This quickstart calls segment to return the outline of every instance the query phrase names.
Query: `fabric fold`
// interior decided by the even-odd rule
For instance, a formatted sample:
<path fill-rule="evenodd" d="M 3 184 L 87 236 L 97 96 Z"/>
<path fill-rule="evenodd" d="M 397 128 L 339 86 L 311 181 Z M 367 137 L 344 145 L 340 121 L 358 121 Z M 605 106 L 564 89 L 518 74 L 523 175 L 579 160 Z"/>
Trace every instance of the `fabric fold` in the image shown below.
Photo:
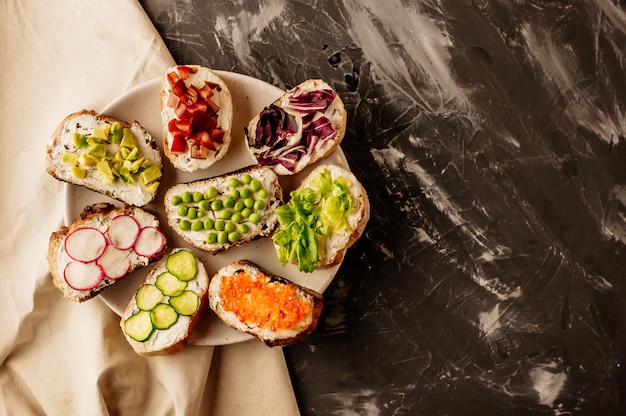
<path fill-rule="evenodd" d="M 135 354 L 125 340 L 119 326 L 119 317 L 97 298 L 80 304 L 64 299 L 51 282 L 46 258 L 49 235 L 62 225 L 64 209 L 63 185 L 45 172 L 45 146 L 59 122 L 68 114 L 83 109 L 101 110 L 132 87 L 161 75 L 174 61 L 162 40 L 136 0 L 112 0 L 105 2 L 58 1 L 54 3 L 8 0 L 0 4 L 0 38 L 3 73 L 0 79 L 0 98 L 3 104 L 0 114 L 0 191 L 5 198 L 0 217 L 0 262 L 4 270 L 2 281 L 5 295 L 0 306 L 0 414 L 179 415 L 208 414 L 208 409 L 218 409 L 214 414 L 255 414 L 292 415 L 298 413 L 281 349 L 269 349 L 255 341 L 235 346 L 216 347 L 222 353 L 214 355 L 215 347 L 193 346 L 174 356 L 145 358 Z M 257 368 L 253 377 L 242 371 L 247 362 Z M 251 397 L 234 393 L 235 388 L 251 392 Z M 250 410 L 242 413 L 232 410 L 241 408 Z"/>

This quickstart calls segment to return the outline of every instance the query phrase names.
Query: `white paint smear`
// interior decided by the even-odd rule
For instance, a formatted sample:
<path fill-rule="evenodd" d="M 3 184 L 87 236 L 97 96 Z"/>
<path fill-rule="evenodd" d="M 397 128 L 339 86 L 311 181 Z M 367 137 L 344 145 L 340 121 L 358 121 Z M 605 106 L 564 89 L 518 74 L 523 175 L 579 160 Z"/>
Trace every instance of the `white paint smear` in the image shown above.
<path fill-rule="evenodd" d="M 564 385 L 567 378 L 566 374 L 562 372 L 556 372 L 550 368 L 557 366 L 554 363 L 547 366 L 534 368 L 530 371 L 529 375 L 533 384 L 533 388 L 538 394 L 540 404 L 552 407 L 560 392 Z"/>

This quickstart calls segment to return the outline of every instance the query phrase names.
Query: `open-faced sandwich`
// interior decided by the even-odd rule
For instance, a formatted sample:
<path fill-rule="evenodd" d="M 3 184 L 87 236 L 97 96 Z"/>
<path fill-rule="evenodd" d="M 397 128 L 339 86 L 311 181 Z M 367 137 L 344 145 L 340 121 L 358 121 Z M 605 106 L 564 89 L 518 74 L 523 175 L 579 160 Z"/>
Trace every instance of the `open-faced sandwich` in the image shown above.
<path fill-rule="evenodd" d="M 120 325 L 128 342 L 139 355 L 145 356 L 174 354 L 184 349 L 187 344 L 191 331 L 200 318 L 203 311 L 207 308 L 209 277 L 203 264 L 190 250 L 177 247 L 153 266 L 127 306 L 121 318 Z"/>
<path fill-rule="evenodd" d="M 187 242 L 194 247 L 214 254 L 234 246 L 238 246 L 257 238 L 271 235 L 277 224 L 277 220 L 274 211 L 282 202 L 282 190 L 276 174 L 269 167 L 253 166 L 208 179 L 174 185 L 166 191 L 164 203 L 168 224 Z"/>
<path fill-rule="evenodd" d="M 282 277 L 270 274 L 251 262 L 240 260 L 223 267 L 211 278 L 208 297 L 210 307 L 225 324 L 240 331 L 250 333 L 269 346 L 282 346 L 292 344 L 304 338 L 316 328 L 324 303 L 322 295 L 316 292 L 296 284 Z"/>
<path fill-rule="evenodd" d="M 276 248 L 279 260 L 283 264 L 292 263 L 297 265 L 300 271 L 311 272 L 318 268 L 325 268 L 341 263 L 348 248 L 359 239 L 369 219 L 370 207 L 366 191 L 354 175 L 349 171 L 337 165 L 319 165 L 302 182 L 300 186 L 290 193 L 290 201 L 275 211 L 279 224 L 272 237 Z"/>
<path fill-rule="evenodd" d="M 347 116 L 341 97 L 325 82 L 318 79 L 306 81 L 286 92 L 252 119 L 246 128 L 247 144 L 249 151 L 259 164 L 272 167 L 280 175 L 292 175 L 299 172 L 306 167 L 330 154 L 341 142 L 345 134 Z"/>
<path fill-rule="evenodd" d="M 83 186 L 128 204 L 141 207 L 152 201 L 155 197 L 162 174 L 162 161 L 156 143 L 149 133 L 136 121 L 131 124 L 93 111 L 83 110 L 67 116 L 59 125 L 47 146 L 46 159 L 48 173 L 57 179 L 70 183 Z"/>
<path fill-rule="evenodd" d="M 68 227 L 62 227 L 59 231 L 53 232 L 49 240 L 48 259 L 50 270 L 55 286 L 61 291 L 64 297 L 75 301 L 82 302 L 92 298 L 133 271 L 159 259 L 166 253 L 166 240 L 159 227 L 159 221 L 155 216 L 138 207 L 126 205 L 119 208 L 107 203 L 101 203 L 86 207 L 78 219 Z"/>
<path fill-rule="evenodd" d="M 225 82 L 213 70 L 197 65 L 180 65 L 169 69 L 163 77 L 161 91 L 161 115 L 163 126 L 163 141 L 164 153 L 171 161 L 174 167 L 183 171 L 191 172 L 209 167 L 225 156 L 230 145 L 233 114 L 232 96 Z"/>

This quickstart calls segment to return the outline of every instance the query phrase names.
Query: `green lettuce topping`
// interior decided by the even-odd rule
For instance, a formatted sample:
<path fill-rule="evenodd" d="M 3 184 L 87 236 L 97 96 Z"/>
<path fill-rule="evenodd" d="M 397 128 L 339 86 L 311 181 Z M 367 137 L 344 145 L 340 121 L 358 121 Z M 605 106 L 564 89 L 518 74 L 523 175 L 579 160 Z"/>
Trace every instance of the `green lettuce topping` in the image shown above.
<path fill-rule="evenodd" d="M 319 258 L 324 257 L 327 240 L 334 232 L 349 229 L 347 218 L 352 209 L 353 201 L 349 189 L 351 185 L 348 180 L 340 176 L 334 179 L 328 169 L 323 169 L 310 183 L 310 187 L 295 190 L 290 193 L 290 202 L 277 208 L 276 213 L 280 225 L 272 238 L 276 246 L 279 260 L 282 264 L 291 263 L 297 264 L 300 271 L 311 272 L 315 270 Z"/>

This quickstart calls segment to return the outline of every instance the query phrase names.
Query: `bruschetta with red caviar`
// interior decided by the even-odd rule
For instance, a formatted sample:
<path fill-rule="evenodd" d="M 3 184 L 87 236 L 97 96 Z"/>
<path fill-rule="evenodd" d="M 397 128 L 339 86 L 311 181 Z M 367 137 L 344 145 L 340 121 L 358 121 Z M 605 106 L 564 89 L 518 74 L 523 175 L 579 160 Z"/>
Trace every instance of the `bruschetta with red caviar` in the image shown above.
<path fill-rule="evenodd" d="M 209 306 L 226 325 L 254 336 L 270 347 L 290 345 L 304 338 L 313 331 L 316 327 L 325 302 L 321 294 L 292 282 L 283 277 L 271 274 L 250 261 L 240 260 L 222 267 L 211 279 L 208 292 Z"/>
<path fill-rule="evenodd" d="M 209 167 L 225 156 L 230 146 L 233 115 L 232 96 L 225 82 L 211 69 L 197 65 L 180 65 L 168 69 L 162 79 L 160 95 L 160 104 L 163 129 L 163 152 L 171 161 L 174 167 L 182 171 L 191 172 Z"/>

